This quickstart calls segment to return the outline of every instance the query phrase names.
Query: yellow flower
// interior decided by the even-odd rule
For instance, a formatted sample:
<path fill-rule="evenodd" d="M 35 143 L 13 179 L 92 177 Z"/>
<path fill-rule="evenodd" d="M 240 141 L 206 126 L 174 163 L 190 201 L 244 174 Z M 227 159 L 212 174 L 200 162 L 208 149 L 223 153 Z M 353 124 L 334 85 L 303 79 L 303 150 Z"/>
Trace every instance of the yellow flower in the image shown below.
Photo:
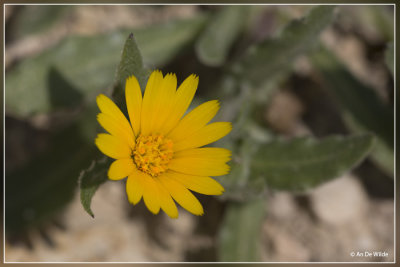
<path fill-rule="evenodd" d="M 121 111 L 109 98 L 102 94 L 97 97 L 97 105 L 101 111 L 98 115 L 98 122 L 110 134 L 102 133 L 98 134 L 95 143 L 101 152 L 115 160 L 111 165 L 108 172 L 109 180 L 120 180 L 127 177 L 126 190 L 129 202 L 135 205 L 143 198 L 145 204 L 152 213 L 157 214 L 161 208 L 172 218 L 178 218 L 178 211 L 173 199 L 184 208 L 195 215 L 203 215 L 203 207 L 197 199 L 189 190 L 208 195 L 221 195 L 224 190 L 220 184 L 209 176 L 222 176 L 229 172 L 229 166 L 225 163 L 230 160 L 231 152 L 225 148 L 203 147 L 225 136 L 231 131 L 232 127 L 229 122 L 218 122 L 208 123 L 216 114 L 219 108 L 219 103 L 215 100 L 204 103 L 183 116 L 192 101 L 198 85 L 198 77 L 191 75 L 176 90 L 177 82 L 175 74 L 167 74 L 164 78 L 160 71 L 153 71 L 149 78 L 143 98 L 139 84 L 136 78 L 132 76 L 127 79 L 125 90 L 127 108 L 130 123 Z"/>

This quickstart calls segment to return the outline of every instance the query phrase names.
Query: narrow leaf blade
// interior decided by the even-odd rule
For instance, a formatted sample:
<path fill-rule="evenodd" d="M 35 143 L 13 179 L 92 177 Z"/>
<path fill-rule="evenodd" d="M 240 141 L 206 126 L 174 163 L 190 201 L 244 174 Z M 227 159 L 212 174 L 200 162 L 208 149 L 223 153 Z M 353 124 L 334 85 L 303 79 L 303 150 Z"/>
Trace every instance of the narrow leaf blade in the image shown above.
<path fill-rule="evenodd" d="M 80 197 L 81 203 L 85 210 L 90 216 L 94 217 L 94 213 L 91 209 L 91 205 L 92 199 L 99 186 L 104 183 L 107 179 L 107 173 L 110 163 L 110 159 L 104 157 L 97 161 L 92 162 L 88 169 L 82 171 L 79 177 L 80 193 Z"/>
<path fill-rule="evenodd" d="M 323 183 L 339 176 L 353 168 L 365 158 L 372 147 L 374 142 L 374 137 L 368 134 L 345 137 L 333 136 L 318 141 L 310 138 L 300 138 L 288 141 L 276 141 L 260 145 L 258 145 L 253 155 L 253 159 L 251 168 L 253 177 L 263 177 L 268 186 L 275 189 L 295 191 L 302 191 L 313 188 Z"/>
<path fill-rule="evenodd" d="M 226 262 L 241 262 L 260 261 L 260 237 L 261 227 L 265 213 L 265 200 L 259 198 L 251 201 L 242 203 L 236 202 L 231 203 L 227 209 L 224 220 L 222 224 L 218 242 L 219 260 Z"/>
<path fill-rule="evenodd" d="M 325 49 L 322 49 L 311 57 L 313 63 L 321 74 L 327 85 L 327 88 L 332 91 L 342 109 L 344 119 L 349 128 L 356 133 L 368 131 L 372 132 L 376 135 L 378 139 L 372 155 L 375 162 L 379 164 L 389 175 L 393 175 L 394 157 L 393 153 L 394 149 L 394 112 L 389 106 L 384 104 L 375 91 L 357 79 L 332 53 Z"/>
<path fill-rule="evenodd" d="M 147 66 L 162 66 L 166 64 L 178 54 L 190 47 L 190 46 L 203 28 L 207 20 L 208 16 L 201 14 L 188 19 L 181 19 L 173 21 L 160 25 L 155 25 L 144 29 L 140 29 L 135 32 L 135 36 L 142 53 L 144 64 Z"/>
<path fill-rule="evenodd" d="M 125 84 L 126 80 L 129 76 L 134 75 L 138 80 L 142 89 L 145 86 L 147 78 L 147 71 L 144 69 L 142 57 L 133 33 L 131 33 L 126 40 L 124 46 L 120 62 L 117 68 L 116 76 L 114 85 L 113 96 L 116 102 L 120 106 L 125 103 L 124 99 L 125 93 Z"/>
<path fill-rule="evenodd" d="M 238 63 L 233 66 L 233 71 L 244 79 L 249 81 L 254 85 L 258 85 L 274 77 L 287 71 L 291 68 L 293 60 L 300 55 L 307 53 L 316 47 L 320 33 L 332 22 L 333 18 L 334 6 L 319 6 L 312 9 L 304 19 L 295 20 L 288 24 L 279 37 L 275 39 L 265 41 L 250 48 L 248 52 Z"/>
<path fill-rule="evenodd" d="M 211 66 L 219 66 L 224 63 L 228 55 L 230 49 L 233 43 L 240 33 L 243 28 L 249 7 L 243 6 L 226 6 L 214 16 L 201 35 L 198 40 L 195 47 L 197 55 L 204 64 Z"/>

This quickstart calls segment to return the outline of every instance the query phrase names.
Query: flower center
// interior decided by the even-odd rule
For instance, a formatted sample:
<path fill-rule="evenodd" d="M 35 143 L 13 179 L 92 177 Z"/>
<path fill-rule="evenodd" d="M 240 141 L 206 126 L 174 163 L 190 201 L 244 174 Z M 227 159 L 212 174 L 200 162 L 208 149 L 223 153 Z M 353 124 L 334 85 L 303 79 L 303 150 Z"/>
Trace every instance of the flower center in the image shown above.
<path fill-rule="evenodd" d="M 136 146 L 132 156 L 133 160 L 137 167 L 141 171 L 149 174 L 154 177 L 164 172 L 168 169 L 168 162 L 172 159 L 173 155 L 173 144 L 172 140 L 164 137 L 163 135 L 153 134 L 154 135 L 144 136 L 140 135 L 136 140 Z"/>

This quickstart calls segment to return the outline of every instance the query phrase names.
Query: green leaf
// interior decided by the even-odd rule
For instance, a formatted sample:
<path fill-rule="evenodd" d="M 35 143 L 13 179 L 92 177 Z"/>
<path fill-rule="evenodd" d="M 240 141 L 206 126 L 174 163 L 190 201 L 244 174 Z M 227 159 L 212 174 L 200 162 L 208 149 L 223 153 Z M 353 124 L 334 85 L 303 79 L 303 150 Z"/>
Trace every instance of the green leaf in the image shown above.
<path fill-rule="evenodd" d="M 133 31 L 139 47 L 142 53 L 144 64 L 153 68 L 156 66 L 161 66 L 166 64 L 179 53 L 190 47 L 199 33 L 203 28 L 208 19 L 207 15 L 200 14 L 189 19 L 181 19 L 158 25 L 150 26 L 150 27 Z"/>
<path fill-rule="evenodd" d="M 374 142 L 374 137 L 368 134 L 345 137 L 333 136 L 318 141 L 310 138 L 300 138 L 287 141 L 275 141 L 263 144 L 254 144 L 253 147 L 251 166 L 251 175 L 255 178 L 262 177 L 268 186 L 275 189 L 297 191 L 301 191 L 310 189 L 339 176 L 353 168 L 361 162 L 368 154 Z"/>
<path fill-rule="evenodd" d="M 200 61 L 209 66 L 220 66 L 225 62 L 231 47 L 232 47 L 233 43 L 245 26 L 247 14 L 249 10 L 249 6 L 226 6 L 213 16 L 205 29 L 200 36 L 195 47 L 198 58 L 199 57 Z"/>
<path fill-rule="evenodd" d="M 260 261 L 261 235 L 261 227 L 265 214 L 265 200 L 259 198 L 251 201 L 240 203 L 237 202 L 229 203 L 219 234 L 218 245 L 218 251 L 219 261 L 228 262 L 243 262 Z"/>
<path fill-rule="evenodd" d="M 125 84 L 126 80 L 129 76 L 134 75 L 138 80 L 140 84 L 141 88 L 145 88 L 146 83 L 148 75 L 148 71 L 145 70 L 143 66 L 142 56 L 135 40 L 133 33 L 131 33 L 128 37 L 125 43 L 122 53 L 121 59 L 117 69 L 116 76 L 114 84 L 113 97 L 116 102 L 118 106 L 124 105 L 125 101 Z"/>
<path fill-rule="evenodd" d="M 394 73 L 394 46 L 393 42 L 390 42 L 387 47 L 385 53 L 385 60 L 386 64 L 388 67 L 393 77 Z"/>
<path fill-rule="evenodd" d="M 312 61 L 325 80 L 327 86 L 334 94 L 339 103 L 342 108 L 344 120 L 351 130 L 357 133 L 368 131 L 373 132 L 379 139 L 375 148 L 376 152 L 373 153 L 374 160 L 390 174 L 392 174 L 394 161 L 393 155 L 394 143 L 394 112 L 389 106 L 385 105 L 374 90 L 364 84 L 354 77 L 342 63 L 331 53 L 327 49 L 322 49 L 312 56 Z"/>
<path fill-rule="evenodd" d="M 79 177 L 80 195 L 81 203 L 85 210 L 90 216 L 94 217 L 94 213 L 91 209 L 91 202 L 94 195 L 100 185 L 107 181 L 107 172 L 111 162 L 110 158 L 104 157 L 102 159 L 92 162 L 88 169 L 82 171 Z"/>
<path fill-rule="evenodd" d="M 174 21 L 160 25 L 156 25 L 146 28 L 125 30 L 92 36 L 70 36 L 63 40 L 57 45 L 46 51 L 31 58 L 25 59 L 8 72 L 6 73 L 5 88 L 5 107 L 7 113 L 20 117 L 25 117 L 40 113 L 46 113 L 55 108 L 50 101 L 50 89 L 56 91 L 56 95 L 62 94 L 63 89 L 56 86 L 52 78 L 52 73 L 56 72 L 64 78 L 82 97 L 72 97 L 64 100 L 63 106 L 77 106 L 84 102 L 93 102 L 96 95 L 110 87 L 115 77 L 115 70 L 121 57 L 121 48 L 129 33 L 133 32 L 142 53 L 144 63 L 152 67 L 165 64 L 191 43 L 206 20 L 205 16 L 200 16 L 189 19 Z"/>
<path fill-rule="evenodd" d="M 234 65 L 232 71 L 243 79 L 249 81 L 255 86 L 259 85 L 287 71 L 292 67 L 294 59 L 301 55 L 309 52 L 316 47 L 320 33 L 331 23 L 333 16 L 334 6 L 319 6 L 312 9 L 306 17 L 302 19 L 294 20 L 285 27 L 278 38 L 270 40 L 266 40 L 250 48 L 241 60 Z"/>
<path fill-rule="evenodd" d="M 64 99 L 63 106 L 80 105 L 83 101 L 93 102 L 95 96 L 109 86 L 113 78 L 120 53 L 122 39 L 120 33 L 92 37 L 72 36 L 65 39 L 58 45 L 32 58 L 26 59 L 9 72 L 6 76 L 5 93 L 6 112 L 20 117 L 24 117 L 40 113 L 46 113 L 53 110 L 54 106 L 51 100 L 52 95 L 55 96 L 63 95 L 64 88 L 57 86 L 57 77 L 53 78 L 55 72 L 64 79 L 70 86 L 74 87 L 76 92 L 83 97 Z"/>

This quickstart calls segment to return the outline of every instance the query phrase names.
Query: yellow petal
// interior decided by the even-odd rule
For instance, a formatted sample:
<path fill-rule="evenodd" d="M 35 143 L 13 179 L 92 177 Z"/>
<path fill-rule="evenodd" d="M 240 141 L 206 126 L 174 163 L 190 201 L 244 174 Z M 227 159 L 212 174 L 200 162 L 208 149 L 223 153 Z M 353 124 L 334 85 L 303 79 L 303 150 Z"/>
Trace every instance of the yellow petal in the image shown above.
<path fill-rule="evenodd" d="M 196 148 L 179 151 L 175 153 L 174 154 L 174 158 L 194 158 L 203 159 L 214 160 L 225 163 L 226 162 L 230 160 L 231 155 L 231 151 L 227 149 L 223 148 L 211 147 L 205 147 L 203 148 Z"/>
<path fill-rule="evenodd" d="M 113 135 L 101 133 L 102 134 L 98 134 L 96 140 L 95 138 L 95 143 L 101 152 L 110 157 L 116 159 L 126 158 L 130 157 L 131 153 L 131 150 L 128 145 L 127 145 L 122 141 Z"/>
<path fill-rule="evenodd" d="M 145 174 L 145 175 L 140 177 L 143 183 L 143 196 L 144 202 L 149 210 L 154 214 L 158 213 L 160 209 L 160 199 L 159 195 L 160 195 L 159 189 L 157 184 L 154 180 L 150 175 Z"/>
<path fill-rule="evenodd" d="M 108 171 L 108 175 L 109 179 L 114 180 L 119 180 L 124 178 L 128 176 L 134 171 L 135 167 L 135 166 L 132 159 L 130 158 L 125 158 L 121 159 L 118 159 L 111 164 L 109 169 Z"/>
<path fill-rule="evenodd" d="M 188 175 L 171 171 L 169 172 L 171 173 L 170 177 L 180 183 L 187 188 L 191 190 L 202 194 L 209 195 L 220 195 L 224 192 L 224 188 L 216 181 L 213 179 L 209 177 Z"/>
<path fill-rule="evenodd" d="M 131 76 L 127 79 L 125 88 L 126 102 L 128 113 L 130 120 L 135 136 L 138 136 L 140 131 L 141 120 L 142 100 L 142 95 L 141 91 L 140 86 L 135 76 Z"/>
<path fill-rule="evenodd" d="M 169 161 L 168 168 L 172 170 L 177 172 L 191 175 L 202 176 L 219 176 L 224 175 L 228 173 L 230 168 L 225 162 L 224 164 L 224 159 L 218 160 L 219 159 L 196 158 L 176 158 Z"/>
<path fill-rule="evenodd" d="M 106 114 L 108 115 L 128 133 L 132 136 L 133 136 L 133 132 L 131 126 L 128 121 L 124 115 L 118 107 L 113 101 L 103 94 L 101 94 L 96 98 L 97 104 L 102 113 Z"/>
<path fill-rule="evenodd" d="M 163 77 L 161 72 L 157 70 L 152 72 L 147 83 L 147 84 L 143 99 L 141 115 L 141 134 L 146 136 L 152 133 L 151 128 L 153 124 L 153 119 L 155 119 L 156 115 L 154 111 L 155 103 L 154 99 L 157 97 L 157 93 L 160 86 L 163 81 Z"/>
<path fill-rule="evenodd" d="M 216 114 L 219 108 L 219 104 L 217 100 L 212 100 L 214 101 L 209 101 L 202 104 L 197 107 L 190 112 L 181 119 L 178 124 L 168 135 L 172 140 L 177 141 L 181 140 L 191 135 L 206 125 Z"/>
<path fill-rule="evenodd" d="M 122 125 L 120 124 L 109 115 L 104 113 L 100 113 L 97 115 L 97 119 L 100 125 L 107 131 L 112 135 L 122 140 L 133 149 L 135 146 L 134 135 L 133 137 L 132 131 L 126 131 Z"/>
<path fill-rule="evenodd" d="M 231 123 L 227 122 L 215 122 L 205 126 L 190 136 L 182 140 L 175 143 L 173 147 L 174 151 L 180 151 L 185 149 L 189 149 L 203 146 L 209 144 L 218 140 L 226 135 L 231 131 L 232 127 Z"/>
<path fill-rule="evenodd" d="M 166 189 L 171 195 L 174 200 L 184 208 L 193 214 L 198 215 L 204 215 L 203 207 L 194 195 L 186 188 L 181 184 L 175 181 L 174 179 L 170 178 L 170 173 L 166 172 L 158 177 L 158 179 Z"/>
<path fill-rule="evenodd" d="M 169 120 L 169 116 L 172 108 L 174 104 L 175 97 L 177 84 L 177 79 L 175 74 L 170 73 L 165 76 L 158 90 L 154 99 L 154 106 L 152 122 L 151 128 L 151 132 L 156 133 L 164 133 L 160 131 L 166 120 Z"/>
<path fill-rule="evenodd" d="M 192 74 L 181 84 L 176 92 L 173 106 L 171 108 L 168 118 L 162 127 L 163 128 L 159 131 L 166 134 L 170 132 L 178 123 L 188 108 L 194 96 L 197 89 L 199 78 Z"/>
<path fill-rule="evenodd" d="M 155 177 L 155 180 L 159 190 L 159 195 L 160 203 L 161 207 L 168 216 L 172 218 L 178 218 L 178 210 L 174 202 L 169 193 L 161 183 L 158 179 L 159 178 Z"/>
<path fill-rule="evenodd" d="M 174 171 L 191 175 L 204 176 L 216 176 L 223 175 L 227 174 L 229 170 L 229 166 L 225 163 L 229 161 L 231 156 L 231 151 L 223 148 L 206 147 L 204 148 L 197 148 L 179 151 L 174 154 L 174 158 L 170 162 L 168 167 Z"/>
<path fill-rule="evenodd" d="M 126 184 L 126 190 L 129 202 L 134 204 L 135 205 L 139 202 L 143 194 L 143 184 L 142 180 L 145 175 L 143 172 L 139 171 L 135 168 L 132 173 L 128 178 Z"/>

